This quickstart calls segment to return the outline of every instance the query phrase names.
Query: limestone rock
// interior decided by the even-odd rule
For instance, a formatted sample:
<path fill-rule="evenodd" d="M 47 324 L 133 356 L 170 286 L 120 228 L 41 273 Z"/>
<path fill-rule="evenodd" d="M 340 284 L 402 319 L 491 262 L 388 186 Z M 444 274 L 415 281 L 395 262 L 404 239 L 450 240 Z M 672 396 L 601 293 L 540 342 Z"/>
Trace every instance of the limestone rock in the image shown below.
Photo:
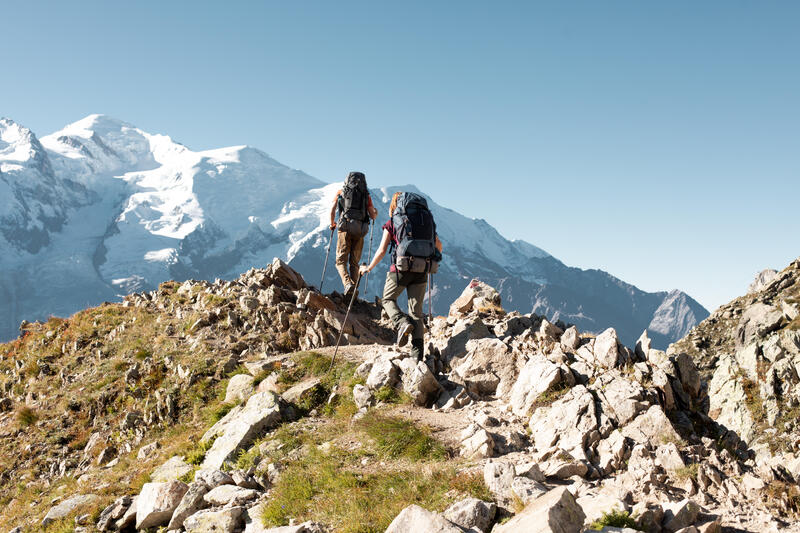
<path fill-rule="evenodd" d="M 208 452 L 202 465 L 202 469 L 219 469 L 225 461 L 230 460 L 239 449 L 250 444 L 259 435 L 278 424 L 282 420 L 277 396 L 273 393 L 261 392 L 252 395 L 243 409 L 229 412 L 223 420 L 230 417 L 223 426 L 225 431 L 216 439 Z"/>
<path fill-rule="evenodd" d="M 469 393 L 479 397 L 502 396 L 509 393 L 518 375 L 519 370 L 516 361 L 516 354 L 510 351 L 508 346 L 498 339 L 478 339 L 467 342 L 467 356 L 451 363 L 455 365 L 454 372 L 463 382 Z"/>
<path fill-rule="evenodd" d="M 233 533 L 239 529 L 244 518 L 244 507 L 231 507 L 218 510 L 207 510 L 196 513 L 186 519 L 184 523 L 184 527 L 187 533 Z"/>
<path fill-rule="evenodd" d="M 379 357 L 374 361 L 366 381 L 366 385 L 373 390 L 377 390 L 387 386 L 391 387 L 395 385 L 399 378 L 399 370 L 388 357 Z"/>
<path fill-rule="evenodd" d="M 226 391 L 225 403 L 235 404 L 248 398 L 254 391 L 254 376 L 247 374 L 237 374 L 230 378 Z"/>
<path fill-rule="evenodd" d="M 222 485 L 230 485 L 235 483 L 229 474 L 217 469 L 200 469 L 195 474 L 195 481 L 203 483 L 210 489 L 212 489 Z"/>
<path fill-rule="evenodd" d="M 532 415 L 529 424 L 536 448 L 541 451 L 546 450 L 557 444 L 559 448 L 569 453 L 576 459 L 586 459 L 585 450 L 589 442 L 590 436 L 598 427 L 598 420 L 594 398 L 585 386 L 578 385 L 550 406 L 537 409 Z"/>
<path fill-rule="evenodd" d="M 153 483 L 160 483 L 176 480 L 190 473 L 194 470 L 193 466 L 185 462 L 183 456 L 174 456 L 163 464 L 156 468 L 151 474 L 150 478 Z"/>
<path fill-rule="evenodd" d="M 423 362 L 418 362 L 410 358 L 399 360 L 398 365 L 400 370 L 403 389 L 413 400 L 415 404 L 421 406 L 430 405 L 440 393 L 441 387 L 428 366 Z"/>
<path fill-rule="evenodd" d="M 137 459 L 141 461 L 145 461 L 151 458 L 156 453 L 160 446 L 159 442 L 153 442 L 140 448 L 137 454 Z"/>
<path fill-rule="evenodd" d="M 308 398 L 316 394 L 321 383 L 321 380 L 317 378 L 312 378 L 298 383 L 287 390 L 282 395 L 283 400 L 290 403 L 299 404 Z"/>
<path fill-rule="evenodd" d="M 443 516 L 452 523 L 465 529 L 474 529 L 480 532 L 488 532 L 488 529 L 494 519 L 496 511 L 496 505 L 493 503 L 485 502 L 475 498 L 470 498 L 454 503 L 443 512 Z"/>
<path fill-rule="evenodd" d="M 515 475 L 515 471 L 513 466 L 506 462 L 493 461 L 489 460 L 484 467 L 484 481 L 487 487 L 501 505 L 506 505 L 512 501 L 513 497 L 512 486 Z"/>
<path fill-rule="evenodd" d="M 700 511 L 700 507 L 695 503 L 687 498 L 679 502 L 664 504 L 664 510 L 663 529 L 668 532 L 673 533 L 690 526 L 694 524 Z"/>
<path fill-rule="evenodd" d="M 607 369 L 616 368 L 621 362 L 621 355 L 619 347 L 619 340 L 616 332 L 614 328 L 608 328 L 595 338 L 593 347 L 595 362 L 600 366 Z"/>
<path fill-rule="evenodd" d="M 353 387 L 352 393 L 354 402 L 359 409 L 365 408 L 372 404 L 374 398 L 369 388 L 360 384 L 358 384 Z"/>
<path fill-rule="evenodd" d="M 653 405 L 644 413 L 639 416 L 621 430 L 623 435 L 638 443 L 649 445 L 658 445 L 665 442 L 680 442 L 681 438 L 674 429 L 672 424 L 659 405 Z"/>
<path fill-rule="evenodd" d="M 227 505 L 241 505 L 255 499 L 258 495 L 257 491 L 236 486 L 237 485 L 221 485 L 207 492 L 202 498 L 210 505 L 222 506 Z"/>
<path fill-rule="evenodd" d="M 133 499 L 129 496 L 123 496 L 116 500 L 102 511 L 98 519 L 97 528 L 100 531 L 111 531 L 116 521 L 122 518 L 131 505 Z"/>
<path fill-rule="evenodd" d="M 454 316 L 466 314 L 473 310 L 494 309 L 502 309 L 500 295 L 495 289 L 483 282 L 473 279 L 458 298 L 453 303 L 450 308 L 450 315 Z"/>
<path fill-rule="evenodd" d="M 46 527 L 51 523 L 66 517 L 81 506 L 90 504 L 97 499 L 97 495 L 87 494 L 73 496 L 63 501 L 51 508 L 49 510 L 41 522 L 42 527 Z"/>
<path fill-rule="evenodd" d="M 701 387 L 701 378 L 697 367 L 692 357 L 684 353 L 680 353 L 675 358 L 675 362 L 680 376 L 680 380 L 683 386 L 684 391 L 694 398 L 698 397 Z"/>
<path fill-rule="evenodd" d="M 542 394 L 561 381 L 561 371 L 557 365 L 549 361 L 546 357 L 537 354 L 530 358 L 522 369 L 511 390 L 509 402 L 514 413 L 519 416 L 529 416 L 536 401 Z"/>
<path fill-rule="evenodd" d="M 161 483 L 148 483 L 144 484 L 137 500 L 136 523 L 136 529 L 145 529 L 167 525 L 188 489 L 187 485 L 179 481 L 170 481 Z"/>
<path fill-rule="evenodd" d="M 761 338 L 778 328 L 783 319 L 783 315 L 782 311 L 771 305 L 758 302 L 753 304 L 746 308 L 741 317 L 737 328 L 736 335 L 737 346 L 743 346 L 755 339 Z"/>
<path fill-rule="evenodd" d="M 583 511 L 576 501 L 574 497 L 566 487 L 559 487 L 552 490 L 528 504 L 524 510 L 505 523 L 493 529 L 493 533 L 579 533 L 582 529 L 586 517 Z"/>
<path fill-rule="evenodd" d="M 494 454 L 494 440 L 489 432 L 475 424 L 467 427 L 461 435 L 462 439 L 460 449 L 460 456 L 475 459 L 492 457 Z"/>
<path fill-rule="evenodd" d="M 647 360 L 649 352 L 651 348 L 651 339 L 649 338 L 647 330 L 644 331 L 637 341 L 635 347 L 635 353 L 638 358 L 643 361 Z"/>
<path fill-rule="evenodd" d="M 575 326 L 571 326 L 565 330 L 563 334 L 560 339 L 560 344 L 568 351 L 573 352 L 579 348 L 581 341 L 579 333 Z"/>
<path fill-rule="evenodd" d="M 389 525 L 385 533 L 462 533 L 462 529 L 436 513 L 427 510 L 416 505 L 411 505 L 403 510 Z"/>
<path fill-rule="evenodd" d="M 194 482 L 189 485 L 187 492 L 186 492 L 175 510 L 167 527 L 168 530 L 180 529 L 187 518 L 203 508 L 207 507 L 204 497 L 209 491 L 208 486 L 201 482 Z"/>

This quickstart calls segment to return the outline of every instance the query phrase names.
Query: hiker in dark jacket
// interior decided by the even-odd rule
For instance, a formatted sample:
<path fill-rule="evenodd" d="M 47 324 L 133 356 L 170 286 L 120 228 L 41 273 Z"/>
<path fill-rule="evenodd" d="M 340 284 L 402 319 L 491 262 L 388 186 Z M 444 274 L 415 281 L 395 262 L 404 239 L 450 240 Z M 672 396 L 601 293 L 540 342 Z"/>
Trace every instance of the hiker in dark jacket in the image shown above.
<path fill-rule="evenodd" d="M 356 288 L 356 281 L 364 243 L 364 239 L 369 229 L 369 219 L 374 220 L 378 215 L 368 191 L 364 174 L 360 172 L 350 172 L 342 188 L 337 193 L 330 211 L 330 230 L 337 229 L 336 267 L 343 284 L 345 295 L 350 296 Z M 336 216 L 337 209 L 340 215 L 337 223 Z"/>
<path fill-rule="evenodd" d="M 370 265 L 360 266 L 360 275 L 364 275 L 378 265 L 391 245 L 392 248 L 392 263 L 386 277 L 382 301 L 383 307 L 397 329 L 399 346 L 405 345 L 411 336 L 411 355 L 421 362 L 424 358 L 424 338 L 423 305 L 428 279 L 428 274 L 431 270 L 430 266 L 423 268 L 410 268 L 407 264 L 408 256 L 398 255 L 398 251 L 401 247 L 401 241 L 408 232 L 403 228 L 395 227 L 395 215 L 399 202 L 404 203 L 408 200 L 421 199 L 424 204 L 424 209 L 430 218 L 430 240 L 435 243 L 435 251 L 431 250 L 430 257 L 435 257 L 436 263 L 441 258 L 442 244 L 435 232 L 435 226 L 424 198 L 414 194 L 398 192 L 393 195 L 390 207 L 390 219 L 383 227 L 382 240 Z M 409 314 L 402 313 L 397 303 L 397 299 L 405 289 L 407 293 Z M 418 228 L 416 233 L 419 237 L 424 234 L 423 228 Z M 422 260 L 422 263 L 432 264 L 431 258 Z"/>

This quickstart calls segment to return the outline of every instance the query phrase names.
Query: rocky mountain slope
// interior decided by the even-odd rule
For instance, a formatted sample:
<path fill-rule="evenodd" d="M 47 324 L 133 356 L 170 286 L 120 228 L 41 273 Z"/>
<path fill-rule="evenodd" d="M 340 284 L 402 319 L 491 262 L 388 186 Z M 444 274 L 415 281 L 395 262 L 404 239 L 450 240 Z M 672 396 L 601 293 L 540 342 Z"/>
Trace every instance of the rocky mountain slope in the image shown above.
<path fill-rule="evenodd" d="M 165 280 L 232 278 L 247 269 L 266 265 L 275 257 L 282 257 L 316 285 L 320 279 L 328 238 L 327 222 L 330 203 L 338 187 L 286 167 L 259 150 L 243 146 L 195 152 L 164 135 L 156 135 L 103 115 L 92 115 L 38 140 L 33 132 L 9 120 L 0 121 L 0 317 L 0 339 L 12 339 L 20 321 L 67 315 L 103 301 L 116 301 L 131 291 L 152 290 Z M 612 325 L 629 344 L 647 327 L 656 346 L 663 347 L 682 336 L 709 313 L 681 291 L 646 293 L 604 272 L 568 267 L 537 247 L 521 241 L 509 241 L 483 220 L 470 219 L 431 201 L 446 252 L 433 297 L 435 309 L 443 313 L 468 280 L 477 277 L 499 288 L 508 309 L 537 313 L 575 323 L 584 330 L 599 332 Z M 371 191 L 384 221 L 393 188 Z M 328 268 L 325 287 L 338 287 L 334 268 Z M 367 294 L 376 295 L 381 280 L 373 279 Z"/>
<path fill-rule="evenodd" d="M 621 343 L 614 328 L 595 336 L 536 315 L 504 311 L 500 294 L 484 283 L 470 283 L 444 316 L 433 319 L 426 339 L 428 359 L 419 363 L 391 344 L 392 335 L 375 306 L 359 301 L 345 331 L 345 346 L 334 363 L 330 346 L 342 325 L 344 301 L 312 291 L 298 273 L 277 259 L 265 270 L 252 270 L 233 281 L 164 283 L 155 291 L 132 294 L 123 302 L 86 310 L 69 319 L 24 325 L 22 337 L 0 347 L 0 465 L 0 531 L 126 531 L 143 530 L 252 532 L 508 532 L 527 531 L 578 532 L 590 527 L 623 526 L 651 532 L 798 531 L 800 471 L 759 460 L 760 455 L 708 410 L 720 398 L 688 354 L 673 345 L 669 354 L 651 347 L 646 333 L 632 349 Z"/>
<path fill-rule="evenodd" d="M 670 352 L 687 352 L 697 361 L 705 377 L 709 380 L 709 415 L 737 433 L 755 452 L 758 461 L 790 476 L 800 476 L 800 427 L 797 422 L 800 411 L 800 293 L 800 258 L 780 272 L 766 271 L 759 275 L 747 294 L 721 307 L 699 325 L 685 338 L 671 347 Z"/>

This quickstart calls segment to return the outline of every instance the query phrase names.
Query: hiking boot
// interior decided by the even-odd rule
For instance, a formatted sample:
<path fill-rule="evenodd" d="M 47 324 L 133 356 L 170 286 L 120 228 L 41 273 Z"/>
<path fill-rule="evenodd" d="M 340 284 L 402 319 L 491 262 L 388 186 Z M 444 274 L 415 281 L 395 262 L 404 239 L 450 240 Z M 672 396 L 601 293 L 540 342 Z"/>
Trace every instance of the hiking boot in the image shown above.
<path fill-rule="evenodd" d="M 355 288 L 355 284 L 349 283 L 345 285 L 344 290 L 344 296 L 346 297 L 350 297 L 352 293 L 352 292 Z"/>
<path fill-rule="evenodd" d="M 405 322 L 399 327 L 398 332 L 397 344 L 400 348 L 405 345 L 414 329 L 414 326 L 409 322 Z"/>
<path fill-rule="evenodd" d="M 411 348 L 410 353 L 411 357 L 416 358 L 417 361 L 420 362 L 424 361 L 424 339 L 413 339 L 411 342 Z"/>

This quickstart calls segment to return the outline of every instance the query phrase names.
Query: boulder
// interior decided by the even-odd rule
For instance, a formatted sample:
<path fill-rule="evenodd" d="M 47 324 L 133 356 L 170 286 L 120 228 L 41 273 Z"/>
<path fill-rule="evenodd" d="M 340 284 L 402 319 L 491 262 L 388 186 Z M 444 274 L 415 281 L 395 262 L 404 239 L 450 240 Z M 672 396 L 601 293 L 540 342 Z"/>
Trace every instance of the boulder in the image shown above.
<path fill-rule="evenodd" d="M 629 424 L 622 429 L 622 435 L 638 443 L 650 446 L 657 446 L 660 444 L 670 442 L 681 442 L 681 438 L 674 429 L 672 424 L 663 411 L 661 407 L 657 405 L 653 405 L 647 411 L 636 418 Z"/>
<path fill-rule="evenodd" d="M 593 346 L 594 356 L 596 364 L 607 369 L 615 368 L 621 364 L 621 355 L 619 345 L 619 340 L 616 332 L 614 328 L 608 328 L 595 338 Z"/>
<path fill-rule="evenodd" d="M 153 442 L 140 448 L 137 454 L 137 460 L 142 461 L 146 461 L 152 458 L 156 453 L 160 446 L 159 442 Z"/>
<path fill-rule="evenodd" d="M 637 341 L 635 347 L 634 351 L 639 360 L 644 361 L 648 359 L 648 355 L 651 348 L 651 339 L 649 338 L 647 330 L 644 330 L 642 334 Z"/>
<path fill-rule="evenodd" d="M 478 339 L 489 338 L 493 336 L 488 328 L 481 318 L 475 315 L 471 315 L 457 319 L 449 330 L 443 325 L 444 321 L 435 322 L 433 334 L 433 347 L 439 352 L 442 359 L 449 362 L 452 358 L 460 358 L 465 356 L 467 351 L 467 343 L 472 340 Z M 441 328 L 445 328 L 443 332 Z M 436 324 L 439 324 L 438 329 Z"/>
<path fill-rule="evenodd" d="M 296 291 L 307 286 L 301 275 L 279 258 L 275 258 L 271 264 L 266 269 L 266 276 L 271 282 L 279 287 L 293 291 Z"/>
<path fill-rule="evenodd" d="M 579 533 L 582 529 L 586 516 L 570 491 L 565 487 L 559 487 L 551 490 L 528 504 L 524 510 L 505 523 L 494 528 L 492 533 Z"/>
<path fill-rule="evenodd" d="M 294 385 L 283 393 L 281 396 L 287 403 L 300 404 L 314 395 L 318 393 L 319 388 L 321 384 L 321 380 L 317 378 L 313 378 L 301 382 Z"/>
<path fill-rule="evenodd" d="M 97 528 L 100 531 L 111 531 L 116 521 L 123 517 L 131 505 L 133 499 L 129 496 L 122 496 L 116 500 L 102 511 L 98 519 Z"/>
<path fill-rule="evenodd" d="M 244 519 L 244 513 L 245 511 L 243 507 L 231 507 L 218 510 L 208 510 L 200 511 L 187 518 L 184 522 L 184 527 L 186 532 L 199 533 L 233 533 L 239 529 Z"/>
<path fill-rule="evenodd" d="M 645 389 L 637 382 L 620 377 L 616 377 L 609 382 L 603 382 L 602 386 L 597 388 L 596 393 L 601 402 L 603 413 L 618 426 L 623 426 L 647 409 L 648 405 L 645 401 Z"/>
<path fill-rule="evenodd" d="M 258 492 L 252 489 L 248 489 L 233 485 L 221 485 L 207 492 L 203 497 L 206 503 L 213 506 L 218 506 L 241 505 L 258 498 Z"/>
<path fill-rule="evenodd" d="M 210 489 L 212 489 L 222 485 L 230 485 L 235 483 L 229 474 L 217 469 L 200 469 L 195 474 L 195 481 L 203 483 Z"/>
<path fill-rule="evenodd" d="M 97 495 L 87 494 L 73 496 L 65 500 L 50 508 L 41 522 L 42 527 L 46 527 L 52 523 L 68 516 L 81 506 L 87 505 L 92 503 L 97 499 Z"/>
<path fill-rule="evenodd" d="M 560 342 L 563 348 L 569 352 L 573 352 L 579 348 L 581 343 L 581 339 L 578 331 L 575 326 L 571 326 L 566 329 L 560 339 Z"/>
<path fill-rule="evenodd" d="M 700 511 L 700 506 L 687 498 L 679 502 L 670 503 L 664 504 L 664 516 L 662 526 L 665 532 L 673 533 L 693 525 L 697 519 Z"/>
<path fill-rule="evenodd" d="M 174 530 L 182 528 L 185 520 L 192 515 L 208 506 L 203 497 L 208 493 L 209 489 L 207 485 L 201 482 L 192 482 L 189 486 L 187 490 L 174 512 L 167 527 L 168 530 Z"/>
<path fill-rule="evenodd" d="M 254 392 L 254 376 L 247 374 L 237 374 L 230 378 L 226 390 L 225 403 L 235 404 L 245 400 L 247 398 Z"/>
<path fill-rule="evenodd" d="M 747 398 L 740 375 L 740 368 L 730 355 L 726 354 L 720 357 L 709 386 L 709 416 L 718 423 L 737 434 L 744 442 L 751 443 L 756 438 L 755 423 L 747 406 Z"/>
<path fill-rule="evenodd" d="M 494 440 L 489 432 L 473 423 L 463 431 L 461 437 L 460 456 L 475 459 L 492 457 L 494 454 Z"/>
<path fill-rule="evenodd" d="M 418 362 L 411 358 L 407 358 L 399 361 L 397 363 L 401 373 L 401 380 L 403 389 L 413 400 L 416 405 L 423 406 L 432 404 L 441 391 L 441 387 L 428 366 L 423 362 Z"/>
<path fill-rule="evenodd" d="M 183 456 L 174 456 L 163 464 L 156 468 L 151 474 L 150 479 L 152 482 L 161 483 L 176 480 L 194 471 L 193 466 L 185 462 Z"/>
<path fill-rule="evenodd" d="M 655 454 L 655 463 L 663 468 L 668 472 L 673 472 L 686 466 L 684 461 L 675 443 L 674 442 L 670 442 L 657 447 Z"/>
<path fill-rule="evenodd" d="M 511 390 L 509 402 L 513 412 L 519 416 L 529 416 L 535 403 L 542 394 L 561 381 L 561 372 L 558 366 L 542 355 L 536 354 L 525 364 Z"/>
<path fill-rule="evenodd" d="M 377 390 L 387 386 L 392 387 L 397 383 L 399 376 L 399 371 L 390 358 L 385 356 L 380 356 L 373 363 L 366 381 L 366 386 L 373 390 Z"/>
<path fill-rule="evenodd" d="M 374 400 L 372 393 L 369 388 L 360 384 L 358 384 L 353 387 L 352 393 L 354 402 L 359 409 L 365 408 L 372 404 Z"/>
<path fill-rule="evenodd" d="M 484 482 L 489 490 L 501 505 L 508 505 L 513 499 L 512 485 L 515 477 L 515 469 L 510 463 L 494 461 L 489 460 L 484 466 Z"/>
<path fill-rule="evenodd" d="M 489 502 L 485 502 L 475 498 L 470 498 L 454 503 L 443 512 L 444 518 L 466 530 L 472 529 L 482 532 L 488 532 L 490 526 L 496 514 L 496 504 Z"/>
<path fill-rule="evenodd" d="M 556 445 L 577 459 L 586 459 L 585 450 L 590 443 L 590 437 L 598 428 L 598 419 L 594 397 L 584 385 L 578 385 L 572 389 L 563 397 L 548 407 L 539 407 L 533 414 L 529 422 L 530 427 L 536 449 L 542 451 L 546 450 Z"/>
<path fill-rule="evenodd" d="M 453 303 L 450 307 L 450 315 L 453 316 L 463 315 L 475 310 L 479 311 L 483 310 L 494 309 L 502 310 L 500 294 L 493 288 L 487 284 L 476 279 L 473 279 L 458 298 Z"/>
<path fill-rule="evenodd" d="M 239 449 L 250 444 L 257 436 L 274 427 L 281 421 L 280 409 L 277 396 L 273 393 L 267 392 L 260 392 L 251 396 L 244 408 L 240 410 L 232 410 L 222 420 L 229 419 L 221 426 L 225 427 L 223 433 L 219 435 L 208 452 L 202 465 L 202 469 L 219 469 L 228 460 L 232 458 Z"/>
<path fill-rule="evenodd" d="M 462 380 L 468 392 L 479 397 L 504 396 L 509 393 L 518 375 L 517 354 L 511 351 L 508 346 L 498 339 L 478 339 L 467 342 L 467 356 L 451 362 L 455 375 Z"/>
<path fill-rule="evenodd" d="M 159 483 L 148 483 L 144 484 L 137 500 L 136 521 L 136 529 L 145 529 L 167 525 L 188 489 L 187 485 L 179 481 L 170 481 Z"/>
<path fill-rule="evenodd" d="M 513 495 L 517 497 L 522 503 L 526 505 L 544 494 L 548 491 L 547 487 L 541 483 L 525 477 L 518 476 L 513 479 L 511 487 Z"/>
<path fill-rule="evenodd" d="M 411 505 L 403 510 L 390 524 L 384 533 L 463 533 L 461 528 L 436 513 L 427 510 L 416 505 Z"/>
<path fill-rule="evenodd" d="M 750 294 L 759 292 L 768 286 L 773 281 L 778 277 L 778 271 L 773 269 L 765 269 L 758 273 L 755 277 L 753 282 L 749 285 L 747 293 Z"/>
<path fill-rule="evenodd" d="M 774 306 L 758 302 L 751 305 L 742 313 L 736 332 L 736 340 L 737 346 L 744 346 L 752 341 L 763 337 L 767 334 L 777 329 L 783 320 L 783 312 Z"/>

